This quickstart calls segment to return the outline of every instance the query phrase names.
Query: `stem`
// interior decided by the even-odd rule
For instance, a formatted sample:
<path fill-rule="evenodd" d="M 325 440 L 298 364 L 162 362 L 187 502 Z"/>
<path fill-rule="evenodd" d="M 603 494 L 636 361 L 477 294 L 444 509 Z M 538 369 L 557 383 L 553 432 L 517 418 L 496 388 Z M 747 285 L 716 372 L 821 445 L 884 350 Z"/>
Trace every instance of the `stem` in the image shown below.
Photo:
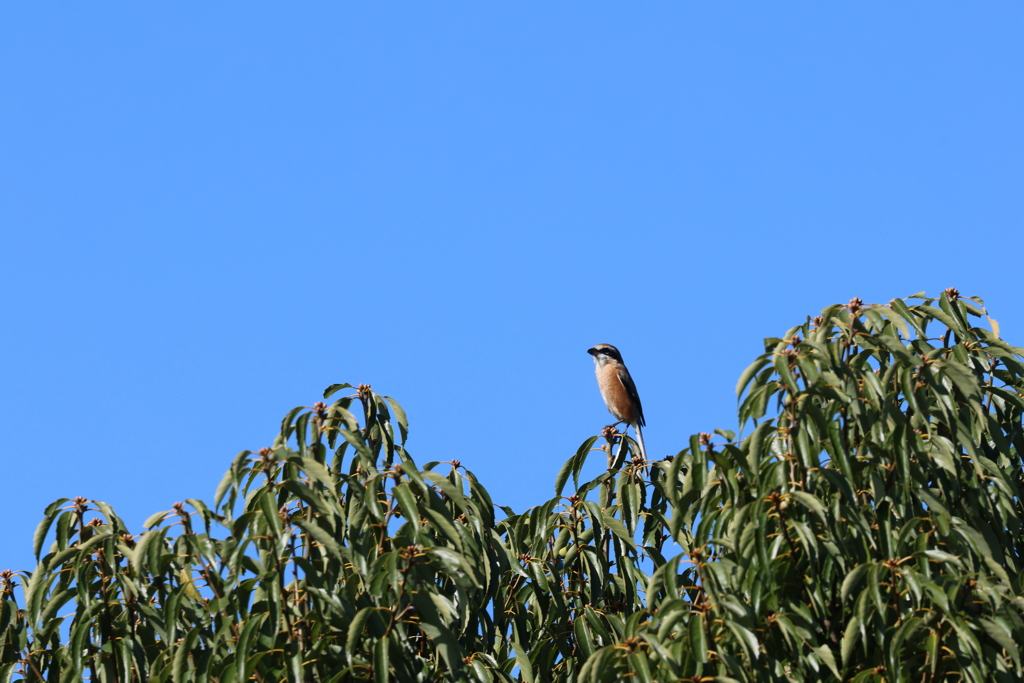
<path fill-rule="evenodd" d="M 989 381 L 988 385 L 990 390 L 985 398 L 983 405 L 984 412 L 988 413 L 992 404 L 992 394 L 991 389 L 994 385 L 994 371 L 999 362 L 999 361 L 996 357 L 992 357 L 989 370 Z"/>
<path fill-rule="evenodd" d="M 581 553 L 579 549 L 579 539 L 576 528 L 577 514 L 574 506 L 571 511 L 571 520 L 572 522 L 571 533 L 575 547 L 577 552 L 576 557 L 576 562 L 577 586 L 581 604 L 584 598 L 585 584 L 585 580 L 581 569 L 582 563 Z"/>
<path fill-rule="evenodd" d="M 30 653 L 26 655 L 25 661 L 29 664 L 29 666 L 38 678 L 40 682 L 45 680 L 42 674 L 38 669 L 35 664 Z"/>
<path fill-rule="evenodd" d="M 110 612 L 110 606 L 108 598 L 108 584 L 112 571 L 108 573 L 103 571 L 105 567 L 112 570 L 113 568 L 106 567 L 105 559 L 102 550 L 97 550 L 97 566 L 99 570 L 100 578 L 100 598 L 103 602 L 103 611 L 105 618 L 101 628 L 101 636 L 102 642 L 113 642 L 114 638 L 111 632 L 111 626 L 113 622 L 113 618 Z M 115 683 L 119 680 L 120 671 L 118 664 L 117 647 L 112 647 L 111 652 L 114 662 L 115 673 L 114 678 Z"/>
<path fill-rule="evenodd" d="M 616 497 L 614 489 L 614 478 L 609 477 L 605 482 L 602 492 L 600 506 L 603 511 L 612 505 Z M 611 543 L 612 539 L 610 530 L 605 529 L 603 534 L 604 536 L 603 543 L 597 543 L 597 547 L 604 546 L 604 558 L 609 567 L 611 566 Z"/>
<path fill-rule="evenodd" d="M 891 600 L 896 616 L 896 621 L 897 625 L 902 624 L 902 617 L 899 610 L 897 586 L 897 580 L 895 566 L 890 566 L 890 594 Z"/>
<path fill-rule="evenodd" d="M 776 509 L 779 517 L 779 521 L 783 531 L 783 535 L 790 549 L 792 555 L 795 557 L 798 549 L 790 536 L 783 511 L 779 505 Z"/>

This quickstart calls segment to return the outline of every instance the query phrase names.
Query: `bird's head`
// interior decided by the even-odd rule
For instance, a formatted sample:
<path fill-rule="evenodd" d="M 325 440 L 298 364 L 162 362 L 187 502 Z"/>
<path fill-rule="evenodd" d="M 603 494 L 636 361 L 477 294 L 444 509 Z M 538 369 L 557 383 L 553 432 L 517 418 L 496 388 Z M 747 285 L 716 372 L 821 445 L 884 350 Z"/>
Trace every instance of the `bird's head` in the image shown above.
<path fill-rule="evenodd" d="M 595 366 L 600 367 L 610 362 L 622 363 L 622 358 L 617 348 L 609 344 L 599 344 L 587 350 L 587 352 L 594 357 Z"/>

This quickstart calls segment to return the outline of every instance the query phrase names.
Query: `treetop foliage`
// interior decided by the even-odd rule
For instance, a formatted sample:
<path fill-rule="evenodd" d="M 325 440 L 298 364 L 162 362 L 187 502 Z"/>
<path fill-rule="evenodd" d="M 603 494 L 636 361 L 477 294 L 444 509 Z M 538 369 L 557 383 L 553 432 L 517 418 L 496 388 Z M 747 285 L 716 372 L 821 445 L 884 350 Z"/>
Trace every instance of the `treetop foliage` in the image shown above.
<path fill-rule="evenodd" d="M 772 339 L 738 381 L 739 429 L 692 435 L 679 454 L 643 462 L 632 440 L 611 428 L 585 440 L 558 473 L 553 498 L 520 514 L 493 504 L 485 488 L 457 459 L 418 466 L 404 447 L 409 425 L 399 403 L 364 386 L 332 385 L 319 403 L 288 412 L 273 446 L 236 456 L 210 505 L 194 498 L 151 516 L 137 535 L 103 501 L 59 499 L 48 507 L 35 535 L 36 569 L 0 573 L 0 674 L 5 681 L 134 681 L 623 681 L 1021 681 L 1022 531 L 1024 350 L 1002 341 L 981 300 L 949 289 L 936 299 L 918 295 L 875 306 L 852 299 Z M 597 451 L 609 468 L 591 481 L 580 481 L 584 463 Z"/>

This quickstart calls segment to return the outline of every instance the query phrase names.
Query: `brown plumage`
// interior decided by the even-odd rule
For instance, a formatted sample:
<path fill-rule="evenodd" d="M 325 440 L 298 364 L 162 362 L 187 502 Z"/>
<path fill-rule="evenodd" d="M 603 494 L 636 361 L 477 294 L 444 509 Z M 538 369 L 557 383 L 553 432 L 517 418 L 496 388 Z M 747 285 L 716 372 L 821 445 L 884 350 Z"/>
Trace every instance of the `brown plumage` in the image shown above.
<path fill-rule="evenodd" d="M 599 344 L 588 350 L 588 353 L 594 357 L 595 370 L 601 395 L 610 413 L 620 422 L 624 422 L 634 427 L 642 457 L 646 460 L 646 454 L 641 429 L 645 424 L 642 406 L 636 387 L 616 347 L 608 344 Z"/>

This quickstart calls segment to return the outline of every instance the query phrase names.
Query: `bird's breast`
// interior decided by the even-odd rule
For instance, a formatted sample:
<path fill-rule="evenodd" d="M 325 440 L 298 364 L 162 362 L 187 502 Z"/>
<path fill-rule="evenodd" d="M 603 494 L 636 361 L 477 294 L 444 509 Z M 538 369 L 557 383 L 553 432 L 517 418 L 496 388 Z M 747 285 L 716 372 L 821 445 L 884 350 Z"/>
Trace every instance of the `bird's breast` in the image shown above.
<path fill-rule="evenodd" d="M 616 419 L 632 423 L 636 422 L 635 411 L 627 391 L 618 377 L 618 370 L 612 365 L 598 368 L 596 373 L 600 391 L 608 410 Z"/>

